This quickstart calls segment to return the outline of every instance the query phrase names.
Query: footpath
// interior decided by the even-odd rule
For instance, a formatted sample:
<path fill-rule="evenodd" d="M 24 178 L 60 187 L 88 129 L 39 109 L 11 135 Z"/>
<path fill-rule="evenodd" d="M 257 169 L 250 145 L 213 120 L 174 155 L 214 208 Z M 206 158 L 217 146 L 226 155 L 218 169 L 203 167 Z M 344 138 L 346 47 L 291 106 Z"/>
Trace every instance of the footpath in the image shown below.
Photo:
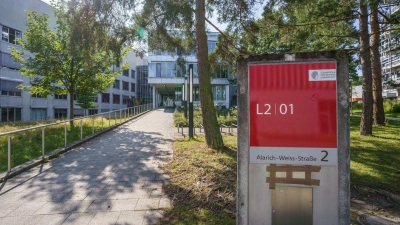
<path fill-rule="evenodd" d="M 144 225 L 156 223 L 163 215 L 163 210 L 171 205 L 171 201 L 162 191 L 162 185 L 169 182 L 169 178 L 159 166 L 172 158 L 171 142 L 174 134 L 173 123 L 173 109 L 158 109 L 77 147 L 46 164 L 36 167 L 18 175 L 0 184 L 0 224 L 4 225 L 55 224 L 93 224 L 97 225 L 104 224 Z"/>

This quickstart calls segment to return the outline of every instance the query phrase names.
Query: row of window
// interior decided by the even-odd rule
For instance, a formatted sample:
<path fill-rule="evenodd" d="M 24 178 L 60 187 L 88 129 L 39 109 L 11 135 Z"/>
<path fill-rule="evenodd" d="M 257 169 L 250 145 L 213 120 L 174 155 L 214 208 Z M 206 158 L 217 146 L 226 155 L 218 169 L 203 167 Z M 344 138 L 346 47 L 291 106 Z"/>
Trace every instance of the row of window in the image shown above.
<path fill-rule="evenodd" d="M 122 90 L 130 91 L 129 90 L 129 82 L 123 81 L 122 82 Z M 115 82 L 113 84 L 113 88 L 116 89 L 120 89 L 120 85 L 121 81 L 119 80 L 115 80 Z M 135 92 L 135 83 L 130 83 L 131 88 L 131 92 Z"/>
<path fill-rule="evenodd" d="M 122 75 L 128 77 L 129 77 L 129 73 L 129 69 L 127 70 L 123 70 Z M 135 79 L 135 70 L 130 69 L 132 70 L 130 70 L 131 72 L 131 78 Z"/>
<path fill-rule="evenodd" d="M 180 51 L 179 53 L 177 49 L 173 52 L 166 51 L 161 50 L 157 50 L 150 52 L 149 51 L 149 55 L 154 55 L 167 56 L 183 54 Z M 213 52 L 217 45 L 217 42 L 215 41 L 209 41 L 207 42 L 208 48 L 208 52 Z M 196 50 L 194 49 L 188 55 L 196 56 Z"/>
<path fill-rule="evenodd" d="M 216 101 L 225 101 L 226 99 L 226 86 L 222 85 L 215 85 L 217 86 L 212 86 L 213 100 Z M 182 87 L 175 87 L 175 101 L 182 101 Z M 194 86 L 193 89 L 193 101 L 200 101 L 199 88 L 199 86 Z"/>
<path fill-rule="evenodd" d="M 18 30 L 4 26 L 2 26 L 2 41 L 3 41 L 14 44 L 19 44 L 16 42 L 16 38 L 22 38 L 22 32 Z"/>
<path fill-rule="evenodd" d="M 115 104 L 120 104 L 121 100 L 121 95 L 116 94 L 112 94 L 112 103 Z M 102 103 L 111 103 L 110 100 L 110 94 L 108 93 L 102 93 L 102 100 L 101 98 Z M 122 104 L 128 104 L 130 97 L 125 95 L 122 95 Z"/>
<path fill-rule="evenodd" d="M 1 122 L 10 122 L 21 121 L 21 108 L 1 108 Z M 47 109 L 45 108 L 32 108 L 31 111 L 30 116 L 30 120 L 44 120 L 49 119 L 47 113 Z M 65 108 L 57 108 L 55 109 L 54 110 L 54 119 L 63 119 L 68 118 L 68 110 Z M 75 109 L 74 112 L 74 116 L 82 116 L 85 114 L 84 113 L 83 109 Z M 98 109 L 89 109 L 88 112 L 89 115 L 93 115 L 98 114 Z"/>
<path fill-rule="evenodd" d="M 6 96 L 21 96 L 21 92 L 11 91 L 1 91 L 1 95 Z M 103 93 L 102 96 L 102 102 L 105 103 L 110 103 L 110 94 L 108 93 Z M 120 95 L 116 94 L 112 94 L 113 96 L 113 104 L 120 104 Z M 67 100 L 67 95 L 56 95 L 58 94 L 54 95 L 54 98 L 60 100 Z M 127 104 L 130 97 L 125 95 L 122 95 L 122 104 Z M 38 94 L 32 94 L 31 96 L 35 98 L 45 98 L 45 96 Z M 98 102 L 98 98 L 96 96 L 94 99 L 94 102 Z M 75 101 L 78 97 L 78 95 L 74 95 L 74 96 Z"/>
<path fill-rule="evenodd" d="M 189 73 L 189 64 L 185 64 L 184 68 L 183 69 L 174 62 L 162 62 L 158 63 L 149 63 L 149 76 L 152 77 L 184 77 L 188 75 Z M 216 69 L 211 72 L 212 77 L 215 78 L 228 78 L 232 73 L 232 69 L 228 68 L 226 68 L 220 65 Z M 195 62 L 195 64 L 193 64 L 193 73 L 194 77 L 198 77 L 198 66 Z"/>

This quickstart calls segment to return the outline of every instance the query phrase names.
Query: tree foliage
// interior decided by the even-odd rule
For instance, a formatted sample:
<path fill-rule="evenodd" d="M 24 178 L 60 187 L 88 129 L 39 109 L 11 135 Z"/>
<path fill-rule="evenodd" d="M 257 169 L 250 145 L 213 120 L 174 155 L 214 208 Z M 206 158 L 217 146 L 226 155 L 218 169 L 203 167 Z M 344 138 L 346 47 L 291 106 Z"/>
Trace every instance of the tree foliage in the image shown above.
<path fill-rule="evenodd" d="M 116 75 L 120 74 L 119 68 L 114 66 L 120 64 L 122 58 L 126 53 L 127 49 L 123 50 L 123 46 L 126 38 L 119 34 L 119 27 L 110 27 L 108 16 L 109 11 L 105 10 L 100 13 L 99 8 L 107 7 L 107 1 L 79 1 L 75 0 L 67 1 L 62 0 L 52 6 L 57 26 L 53 29 L 49 27 L 49 15 L 40 15 L 34 11 L 28 11 L 27 29 L 24 33 L 25 39 L 17 39 L 23 50 L 12 48 L 12 56 L 16 61 L 21 62 L 23 67 L 20 72 L 31 79 L 33 84 L 23 87 L 33 93 L 39 93 L 43 95 L 68 93 L 70 97 L 70 118 L 73 118 L 74 98 L 75 94 L 99 93 L 109 88 L 114 81 Z"/>
<path fill-rule="evenodd" d="M 241 0 L 237 1 L 223 0 L 210 0 L 212 1 L 198 0 L 194 1 L 188 0 L 177 1 L 165 0 L 155 1 L 149 0 L 145 0 L 141 13 L 135 17 L 136 23 L 147 30 L 149 34 L 148 39 L 149 47 L 149 51 L 162 49 L 173 53 L 177 58 L 177 63 L 185 74 L 188 74 L 183 66 L 186 60 L 186 56 L 195 50 L 197 55 L 199 76 L 200 96 L 203 113 L 203 119 L 206 136 L 206 141 L 209 146 L 217 149 L 222 148 L 223 144 L 216 117 L 216 112 L 213 103 L 211 88 L 211 78 L 212 76 L 210 64 L 219 64 L 223 61 L 218 58 L 212 58 L 211 62 L 207 50 L 206 21 L 209 25 L 210 23 L 206 16 L 216 12 L 218 21 L 227 23 L 231 30 L 242 31 L 248 28 L 249 23 L 251 25 L 251 7 L 255 4 L 255 0 Z M 226 46 L 228 42 L 230 47 L 234 46 L 225 35 L 221 32 L 224 38 L 224 41 L 219 40 L 218 46 Z M 230 65 L 234 64 L 231 60 Z"/>

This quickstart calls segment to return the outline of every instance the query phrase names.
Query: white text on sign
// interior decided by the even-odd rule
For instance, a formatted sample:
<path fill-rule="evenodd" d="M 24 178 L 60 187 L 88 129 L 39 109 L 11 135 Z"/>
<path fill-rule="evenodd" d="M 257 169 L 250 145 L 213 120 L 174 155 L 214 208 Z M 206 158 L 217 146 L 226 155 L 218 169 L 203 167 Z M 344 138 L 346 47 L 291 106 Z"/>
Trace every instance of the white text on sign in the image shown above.
<path fill-rule="evenodd" d="M 274 103 L 276 104 L 256 104 L 257 112 L 258 115 L 278 115 L 276 114 L 285 115 L 293 115 L 294 113 L 294 105 L 292 104 L 278 104 Z"/>

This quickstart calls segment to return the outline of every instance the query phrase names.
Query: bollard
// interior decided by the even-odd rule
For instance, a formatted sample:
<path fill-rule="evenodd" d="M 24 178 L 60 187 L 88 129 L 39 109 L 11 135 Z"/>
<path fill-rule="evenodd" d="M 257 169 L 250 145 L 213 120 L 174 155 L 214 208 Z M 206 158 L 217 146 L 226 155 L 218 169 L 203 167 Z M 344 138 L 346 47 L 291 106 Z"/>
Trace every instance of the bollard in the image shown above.
<path fill-rule="evenodd" d="M 44 159 L 45 145 L 45 131 L 43 126 L 42 131 L 42 159 Z"/>
<path fill-rule="evenodd" d="M 8 136 L 8 172 L 11 172 L 11 136 Z"/>
<path fill-rule="evenodd" d="M 82 118 L 80 121 L 80 135 L 81 141 L 83 139 L 82 128 Z"/>
<path fill-rule="evenodd" d="M 65 122 L 64 128 L 65 134 L 64 133 L 65 144 L 65 148 L 67 145 L 67 123 Z"/>

